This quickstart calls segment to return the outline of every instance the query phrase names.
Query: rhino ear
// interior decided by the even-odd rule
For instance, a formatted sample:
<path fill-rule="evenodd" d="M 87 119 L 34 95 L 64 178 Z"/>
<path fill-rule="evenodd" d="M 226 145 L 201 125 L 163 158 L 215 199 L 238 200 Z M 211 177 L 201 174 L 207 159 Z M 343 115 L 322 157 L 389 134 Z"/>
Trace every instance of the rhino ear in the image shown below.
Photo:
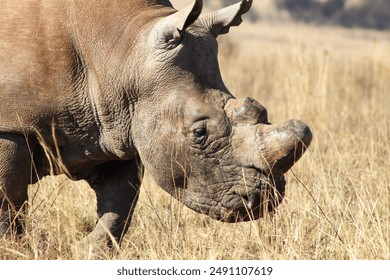
<path fill-rule="evenodd" d="M 241 2 L 227 7 L 226 8 L 202 15 L 199 19 L 205 25 L 211 30 L 215 37 L 219 35 L 228 33 L 231 26 L 236 26 L 240 25 L 243 20 L 241 16 L 247 12 L 248 12 L 252 4 L 253 0 L 242 0 Z"/>
<path fill-rule="evenodd" d="M 169 47 L 177 45 L 180 40 L 182 32 L 187 28 L 194 22 L 196 21 L 201 13 L 203 5 L 203 0 L 195 0 L 193 3 L 180 10 L 173 14 L 168 16 L 159 22 L 156 28 L 158 34 L 159 40 L 163 40 L 166 45 L 167 43 Z"/>
<path fill-rule="evenodd" d="M 180 32 L 184 30 L 188 27 L 194 22 L 196 21 L 201 13 L 203 5 L 203 1 L 201 0 L 195 0 L 193 3 L 182 9 L 173 15 L 172 14 L 173 20 L 177 20 L 177 28 Z"/>

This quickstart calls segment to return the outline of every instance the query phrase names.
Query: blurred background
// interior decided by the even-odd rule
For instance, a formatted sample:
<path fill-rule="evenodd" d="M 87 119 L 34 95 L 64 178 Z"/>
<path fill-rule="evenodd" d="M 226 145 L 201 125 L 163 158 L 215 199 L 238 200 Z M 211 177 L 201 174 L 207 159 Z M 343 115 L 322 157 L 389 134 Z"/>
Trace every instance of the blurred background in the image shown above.
<path fill-rule="evenodd" d="M 316 24 L 334 25 L 348 27 L 358 27 L 383 30 L 390 28 L 390 0 L 254 0 L 253 6 L 249 15 L 249 19 L 253 21 L 261 20 L 276 21 L 295 21 Z M 205 10 L 212 10 L 236 3 L 239 0 L 215 0 L 211 1 L 204 1 Z M 172 0 L 175 7 L 180 8 L 189 3 L 189 1 L 179 0 Z"/>

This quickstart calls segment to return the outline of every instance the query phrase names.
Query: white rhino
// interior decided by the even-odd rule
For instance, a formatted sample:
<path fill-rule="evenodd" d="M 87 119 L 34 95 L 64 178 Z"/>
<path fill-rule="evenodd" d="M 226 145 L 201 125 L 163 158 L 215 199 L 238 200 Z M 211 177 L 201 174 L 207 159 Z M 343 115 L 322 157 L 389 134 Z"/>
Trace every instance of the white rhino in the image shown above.
<path fill-rule="evenodd" d="M 202 0 L 197 0 L 177 12 L 168 0 L 123 0 L 119 1 L 79 0 L 1 0 L 0 19 L 0 197 L 1 204 L 0 231 L 3 235 L 11 228 L 21 229 L 14 216 L 27 201 L 27 186 L 53 171 L 59 173 L 64 172 L 74 180 L 85 179 L 96 192 L 99 221 L 88 237 L 90 241 L 107 238 L 107 228 L 118 241 L 122 234 L 128 228 L 142 179 L 139 175 L 145 168 L 162 188 L 190 208 L 218 220 L 229 222 L 247 221 L 260 218 L 265 211 L 272 211 L 282 200 L 285 189 L 284 173 L 299 159 L 311 141 L 312 135 L 308 126 L 298 120 L 272 125 L 268 122 L 266 109 L 252 98 L 236 99 L 223 83 L 217 59 L 217 36 L 228 33 L 230 27 L 239 25 L 252 4 L 252 0 L 245 0 L 216 12 L 201 14 Z M 52 158 L 60 158 L 63 167 L 59 169 Z"/>

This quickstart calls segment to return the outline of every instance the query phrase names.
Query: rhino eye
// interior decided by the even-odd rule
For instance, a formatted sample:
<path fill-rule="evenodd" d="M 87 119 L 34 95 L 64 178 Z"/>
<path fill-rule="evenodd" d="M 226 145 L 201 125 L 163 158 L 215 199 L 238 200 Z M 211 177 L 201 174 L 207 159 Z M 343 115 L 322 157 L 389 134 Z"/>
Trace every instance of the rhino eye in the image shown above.
<path fill-rule="evenodd" d="M 197 128 L 193 130 L 193 134 L 195 138 L 195 143 L 198 144 L 203 144 L 206 138 L 207 134 L 207 129 L 204 127 L 200 128 Z"/>

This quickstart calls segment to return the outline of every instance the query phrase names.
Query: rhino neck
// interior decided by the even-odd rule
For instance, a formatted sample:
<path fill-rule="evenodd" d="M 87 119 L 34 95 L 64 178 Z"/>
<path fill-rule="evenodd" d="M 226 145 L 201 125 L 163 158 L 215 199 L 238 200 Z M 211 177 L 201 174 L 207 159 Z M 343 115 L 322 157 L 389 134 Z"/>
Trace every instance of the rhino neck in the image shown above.
<path fill-rule="evenodd" d="M 140 1 L 89 1 L 87 5 L 82 1 L 69 4 L 69 11 L 70 33 L 74 50 L 74 54 L 72 60 L 74 97 L 67 107 L 68 118 L 74 119 L 76 123 L 83 124 L 83 128 L 71 128 L 63 122 L 64 134 L 81 136 L 100 149 L 96 154 L 103 153 L 106 158 L 131 159 L 136 155 L 130 133 L 134 109 L 140 95 L 138 91 L 139 87 L 137 83 L 139 75 L 138 70 L 144 61 L 140 59 L 138 42 L 140 37 L 148 30 L 148 26 L 160 17 L 173 12 L 169 1 Z M 77 129 L 80 132 L 74 133 Z"/>
<path fill-rule="evenodd" d="M 137 100 L 135 91 L 120 86 L 116 87 L 111 86 L 117 81 L 107 80 L 100 77 L 86 62 L 83 57 L 76 53 L 73 56 L 73 66 L 72 81 L 73 95 L 61 96 L 61 112 L 57 115 L 61 116 L 56 120 L 59 130 L 60 139 L 64 139 L 63 142 L 76 144 L 70 149 L 74 150 L 76 146 L 81 146 L 83 150 L 82 153 L 87 154 L 89 158 L 97 161 L 101 160 L 120 159 L 129 159 L 133 158 L 135 154 L 131 138 L 130 137 L 131 121 L 133 116 L 134 106 Z"/>

